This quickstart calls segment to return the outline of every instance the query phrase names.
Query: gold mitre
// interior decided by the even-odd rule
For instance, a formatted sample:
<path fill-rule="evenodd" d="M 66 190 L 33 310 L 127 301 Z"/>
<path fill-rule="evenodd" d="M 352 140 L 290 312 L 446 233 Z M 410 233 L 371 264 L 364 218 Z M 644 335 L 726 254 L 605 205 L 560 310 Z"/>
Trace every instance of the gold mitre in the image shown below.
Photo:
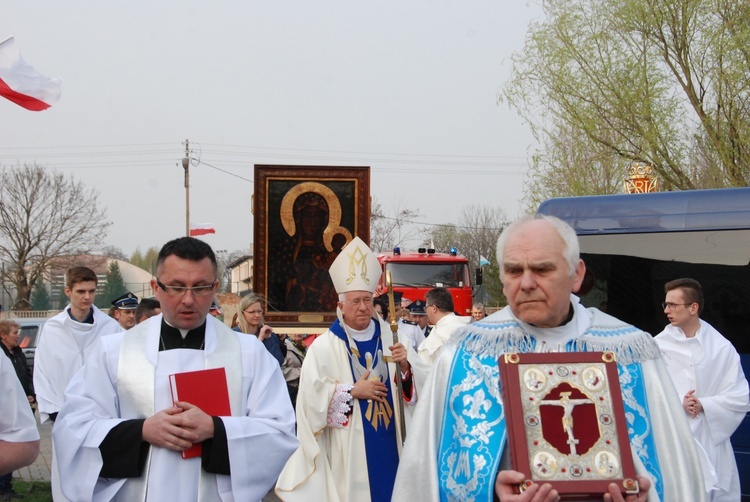
<path fill-rule="evenodd" d="M 381 273 L 380 262 L 367 244 L 358 237 L 354 237 L 347 246 L 343 248 L 329 269 L 329 273 L 338 294 L 354 291 L 364 291 L 375 292 Z"/>

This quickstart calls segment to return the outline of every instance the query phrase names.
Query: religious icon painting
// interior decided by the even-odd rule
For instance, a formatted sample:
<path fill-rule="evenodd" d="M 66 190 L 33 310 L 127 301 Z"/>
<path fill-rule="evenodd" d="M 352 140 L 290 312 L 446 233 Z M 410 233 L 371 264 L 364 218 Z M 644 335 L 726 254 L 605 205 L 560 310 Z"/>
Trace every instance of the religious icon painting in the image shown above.
<path fill-rule="evenodd" d="M 370 167 L 263 165 L 255 165 L 253 204 L 254 219 L 253 290 L 267 299 L 269 308 L 265 316 L 266 322 L 280 327 L 300 325 L 326 327 L 335 320 L 338 297 L 329 273 L 330 266 L 344 247 L 356 236 L 369 243 L 370 199 Z"/>
<path fill-rule="evenodd" d="M 535 483 L 551 483 L 563 499 L 599 498 L 608 491 L 609 484 L 615 482 L 624 494 L 638 493 L 639 489 L 629 442 L 615 355 L 610 352 L 573 353 L 509 353 L 499 359 L 501 382 L 512 468 L 527 475 L 527 480 L 522 487 Z"/>

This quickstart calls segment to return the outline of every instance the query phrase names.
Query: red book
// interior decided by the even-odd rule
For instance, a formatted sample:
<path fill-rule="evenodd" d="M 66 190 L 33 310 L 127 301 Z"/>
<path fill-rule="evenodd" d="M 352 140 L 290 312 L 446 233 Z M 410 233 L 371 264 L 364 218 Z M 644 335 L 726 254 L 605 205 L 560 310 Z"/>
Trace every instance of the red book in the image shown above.
<path fill-rule="evenodd" d="M 173 402 L 181 401 L 190 403 L 198 407 L 207 414 L 211 416 L 231 416 L 231 411 L 225 369 L 221 367 L 196 371 L 179 373 L 170 375 L 170 384 Z M 182 452 L 182 458 L 200 457 L 202 451 L 200 443 L 196 443 L 190 448 Z"/>

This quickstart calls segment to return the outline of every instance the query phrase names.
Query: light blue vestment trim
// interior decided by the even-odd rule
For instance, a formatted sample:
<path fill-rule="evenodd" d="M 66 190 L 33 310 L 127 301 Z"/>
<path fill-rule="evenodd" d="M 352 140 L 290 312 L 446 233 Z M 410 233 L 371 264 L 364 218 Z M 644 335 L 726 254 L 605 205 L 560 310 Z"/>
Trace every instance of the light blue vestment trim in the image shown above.
<path fill-rule="evenodd" d="M 458 346 L 449 373 L 437 459 L 441 501 L 493 501 L 494 485 L 507 436 L 499 378 L 498 357 L 507 352 L 534 352 L 537 340 L 513 320 L 499 322 L 474 323 L 457 332 L 449 342 Z M 612 351 L 616 355 L 626 417 L 631 445 L 650 474 L 659 496 L 663 498 L 663 482 L 650 422 L 641 362 L 658 357 L 659 352 L 650 335 L 607 316 L 594 319 L 594 324 L 586 332 L 566 345 L 566 352 Z M 605 322 L 596 326 L 597 320 Z"/>

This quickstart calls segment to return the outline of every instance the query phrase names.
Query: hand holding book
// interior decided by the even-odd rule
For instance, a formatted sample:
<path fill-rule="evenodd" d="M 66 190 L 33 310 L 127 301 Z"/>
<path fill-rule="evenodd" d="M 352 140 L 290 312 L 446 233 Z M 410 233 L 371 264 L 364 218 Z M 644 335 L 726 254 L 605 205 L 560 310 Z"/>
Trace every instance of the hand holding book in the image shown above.
<path fill-rule="evenodd" d="M 231 416 L 225 368 L 214 368 L 198 371 L 179 373 L 170 375 L 170 384 L 175 405 L 189 422 L 183 425 L 184 429 L 193 434 L 196 439 L 192 447 L 182 452 L 183 459 L 201 456 L 201 441 L 213 436 L 213 425 L 212 416 Z"/>

